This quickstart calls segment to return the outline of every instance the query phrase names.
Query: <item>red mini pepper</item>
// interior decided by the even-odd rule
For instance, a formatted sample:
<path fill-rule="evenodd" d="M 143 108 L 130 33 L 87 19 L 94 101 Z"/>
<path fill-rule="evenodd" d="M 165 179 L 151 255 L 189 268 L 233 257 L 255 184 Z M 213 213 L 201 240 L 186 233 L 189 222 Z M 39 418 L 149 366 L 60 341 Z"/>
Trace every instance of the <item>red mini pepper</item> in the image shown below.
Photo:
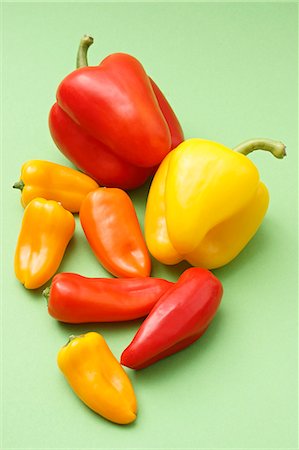
<path fill-rule="evenodd" d="M 116 188 L 99 188 L 89 193 L 82 202 L 80 209 L 80 218 L 81 224 L 87 239 L 94 253 L 103 266 L 111 273 L 118 277 L 146 277 L 150 275 L 151 267 L 151 260 L 144 240 L 133 204 L 128 194 L 123 190 Z"/>
<path fill-rule="evenodd" d="M 141 326 L 130 344 L 121 355 L 121 364 L 134 369 L 141 369 L 190 345 L 203 335 L 219 307 L 223 291 L 221 282 L 208 270 L 199 268 L 190 268 L 183 273 L 175 285 L 166 292 L 156 304 Z"/>
<path fill-rule="evenodd" d="M 136 188 L 145 182 L 169 151 L 183 141 L 183 131 L 173 111 L 157 85 L 149 78 L 140 62 L 132 56 L 124 53 L 115 53 L 105 58 L 97 67 L 87 67 L 87 49 L 94 42 L 90 36 L 84 36 L 81 41 L 77 59 L 77 70 L 68 75 L 60 84 L 57 91 L 57 101 L 50 111 L 49 124 L 52 136 L 59 149 L 78 167 L 93 178 L 101 185 L 126 189 Z"/>
<path fill-rule="evenodd" d="M 135 278 L 120 279 L 98 278 L 88 278 L 72 273 L 59 273 L 53 278 L 51 286 L 45 289 L 43 293 L 48 301 L 48 311 L 51 316 L 60 321 L 68 323 L 105 322 L 123 321 L 136 319 L 147 315 L 158 300 L 174 284 L 163 279 L 153 278 Z"/>

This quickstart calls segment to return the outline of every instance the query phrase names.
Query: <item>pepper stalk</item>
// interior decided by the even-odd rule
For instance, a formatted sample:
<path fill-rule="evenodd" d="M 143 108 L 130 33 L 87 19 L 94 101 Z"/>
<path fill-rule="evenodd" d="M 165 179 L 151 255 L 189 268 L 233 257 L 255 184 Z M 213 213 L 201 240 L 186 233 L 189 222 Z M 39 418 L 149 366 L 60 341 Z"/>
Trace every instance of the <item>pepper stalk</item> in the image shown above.
<path fill-rule="evenodd" d="M 77 70 L 79 68 L 88 66 L 88 62 L 87 57 L 88 48 L 92 45 L 94 41 L 92 37 L 87 35 L 84 35 L 81 39 L 78 51 L 77 53 L 76 66 Z"/>
<path fill-rule="evenodd" d="M 286 154 L 286 146 L 282 142 L 269 139 L 260 138 L 258 139 L 253 139 L 247 140 L 243 142 L 234 148 L 235 152 L 241 153 L 245 156 L 252 152 L 256 150 L 260 150 L 269 151 L 274 156 L 279 159 L 285 158 Z"/>

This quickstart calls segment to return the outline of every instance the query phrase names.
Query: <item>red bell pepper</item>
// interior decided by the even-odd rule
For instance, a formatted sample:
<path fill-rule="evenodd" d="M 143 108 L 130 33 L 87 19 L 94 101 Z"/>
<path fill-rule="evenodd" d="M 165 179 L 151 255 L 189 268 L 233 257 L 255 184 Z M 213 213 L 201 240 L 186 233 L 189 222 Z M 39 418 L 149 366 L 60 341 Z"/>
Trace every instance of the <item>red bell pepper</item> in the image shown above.
<path fill-rule="evenodd" d="M 105 322 L 123 321 L 136 319 L 147 315 L 158 300 L 173 284 L 165 280 L 156 278 L 142 278 L 119 279 L 97 278 L 88 278 L 72 273 L 59 273 L 53 278 L 51 286 L 45 289 L 44 294 L 48 301 L 48 311 L 51 316 L 60 321 L 68 323 Z"/>
<path fill-rule="evenodd" d="M 152 173 L 169 151 L 183 141 L 183 131 L 173 111 L 157 85 L 149 78 L 140 62 L 132 56 L 124 53 L 115 53 L 105 58 L 97 67 L 87 67 L 87 50 L 94 40 L 86 35 L 81 41 L 77 61 L 77 70 L 69 74 L 61 83 L 57 91 L 57 101 L 50 111 L 49 124 L 52 136 L 59 149 L 78 167 L 97 181 L 100 185 L 128 189 L 135 188 L 143 184 L 147 178 Z"/>
<path fill-rule="evenodd" d="M 190 268 L 183 273 L 176 284 L 165 293 L 156 304 L 141 326 L 130 344 L 121 355 L 121 364 L 134 369 L 141 369 L 190 345 L 203 335 L 219 307 L 223 291 L 221 283 L 212 273 L 205 269 L 197 268 Z"/>

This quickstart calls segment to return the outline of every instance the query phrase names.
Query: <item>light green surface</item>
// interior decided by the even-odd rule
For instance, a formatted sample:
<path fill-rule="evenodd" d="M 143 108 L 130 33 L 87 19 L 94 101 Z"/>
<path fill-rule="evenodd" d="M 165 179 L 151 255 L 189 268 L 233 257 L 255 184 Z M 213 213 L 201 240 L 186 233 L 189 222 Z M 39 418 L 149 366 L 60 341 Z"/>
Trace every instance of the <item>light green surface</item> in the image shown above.
<path fill-rule="evenodd" d="M 69 4 L 8 3 L 3 5 L 4 18 L 3 93 L 3 151 L 2 336 L 3 449 L 98 449 L 192 448 L 201 449 L 297 448 L 297 197 L 297 5 L 293 3 L 199 3 Z M 117 358 L 129 343 L 140 323 L 71 326 L 59 324 L 49 317 L 39 288 L 36 292 L 27 292 L 13 276 L 13 254 L 23 212 L 19 202 L 19 193 L 10 188 L 18 177 L 21 164 L 30 159 L 46 159 L 69 165 L 52 142 L 47 125 L 47 114 L 55 98 L 56 88 L 61 79 L 74 68 L 77 45 L 83 33 L 89 33 L 96 39 L 89 56 L 90 64 L 97 64 L 104 56 L 116 51 L 131 53 L 139 59 L 164 92 L 180 118 L 187 137 L 204 137 L 233 147 L 247 138 L 264 136 L 285 141 L 288 156 L 282 162 L 264 153 L 250 155 L 270 191 L 271 203 L 265 220 L 256 236 L 239 257 L 228 266 L 214 272 L 223 283 L 225 293 L 219 313 L 205 335 L 191 347 L 140 372 L 127 371 L 135 387 L 139 405 L 138 420 L 130 426 L 122 427 L 109 423 L 89 410 L 73 394 L 56 366 L 56 354 L 69 335 L 94 330 L 102 333 Z M 59 271 L 74 271 L 87 276 L 107 276 L 91 253 L 77 219 L 76 232 Z M 166 267 L 154 262 L 153 275 L 175 280 L 186 266 Z M 143 221 L 146 187 L 132 193 L 139 217 Z"/>

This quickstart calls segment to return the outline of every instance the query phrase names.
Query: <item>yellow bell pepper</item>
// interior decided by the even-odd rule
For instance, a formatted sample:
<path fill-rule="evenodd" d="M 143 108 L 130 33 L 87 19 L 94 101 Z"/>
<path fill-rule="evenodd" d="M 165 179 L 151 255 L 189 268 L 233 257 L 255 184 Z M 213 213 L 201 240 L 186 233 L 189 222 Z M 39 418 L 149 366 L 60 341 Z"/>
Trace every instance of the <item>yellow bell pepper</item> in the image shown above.
<path fill-rule="evenodd" d="M 88 193 L 98 188 L 98 184 L 90 177 L 74 169 L 57 164 L 52 162 L 40 160 L 31 160 L 22 165 L 20 180 L 12 186 L 22 191 L 21 200 L 22 205 L 26 207 L 30 201 L 37 197 L 41 197 L 50 200 L 54 200 L 60 202 L 64 208 L 71 212 L 79 212 L 82 201 Z"/>
<path fill-rule="evenodd" d="M 27 289 L 34 289 L 40 287 L 50 279 L 58 269 L 66 248 L 74 232 L 75 226 L 75 221 L 73 215 L 62 207 L 57 201 L 50 201 L 40 198 L 36 198 L 29 203 L 24 212 L 21 228 L 16 247 L 14 263 L 15 272 L 16 276 Z"/>
<path fill-rule="evenodd" d="M 168 154 L 160 166 L 153 179 L 147 202 L 145 217 L 145 236 L 148 249 L 155 258 L 165 264 L 175 264 L 185 259 L 192 265 L 210 269 L 223 266 L 236 257 L 254 235 L 262 221 L 268 207 L 269 197 L 267 188 L 260 180 L 257 168 L 245 155 L 254 150 L 261 149 L 269 151 L 278 158 L 285 156 L 285 146 L 280 142 L 264 139 L 246 141 L 233 151 L 221 144 L 202 139 L 188 139 Z"/>
<path fill-rule="evenodd" d="M 58 365 L 70 385 L 79 398 L 90 408 L 97 413 L 110 421 L 120 424 L 127 424 L 133 422 L 136 418 L 137 403 L 132 385 L 125 371 L 112 353 L 104 339 L 100 334 L 94 332 L 90 332 L 80 336 L 71 336 L 67 344 L 59 351 L 57 360 Z"/>

